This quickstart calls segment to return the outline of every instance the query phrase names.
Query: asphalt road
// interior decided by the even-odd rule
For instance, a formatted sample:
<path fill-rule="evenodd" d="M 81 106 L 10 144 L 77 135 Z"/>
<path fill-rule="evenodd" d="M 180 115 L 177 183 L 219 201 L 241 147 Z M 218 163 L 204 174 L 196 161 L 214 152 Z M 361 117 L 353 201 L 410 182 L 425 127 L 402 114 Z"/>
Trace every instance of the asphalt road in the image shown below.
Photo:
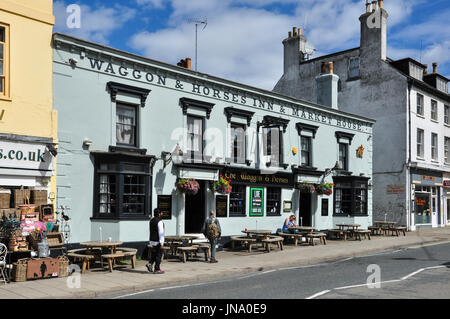
<path fill-rule="evenodd" d="M 111 298 L 144 299 L 291 299 L 318 298 L 450 298 L 450 243 L 433 245 L 387 252 L 316 265 L 300 266 L 260 272 L 251 274 L 193 284 L 160 288 L 132 294 L 111 296 Z M 377 283 L 375 277 L 378 273 L 381 288 L 368 288 L 366 283 Z M 377 268 L 379 272 L 372 271 Z M 439 294 L 435 291 L 445 292 Z"/>

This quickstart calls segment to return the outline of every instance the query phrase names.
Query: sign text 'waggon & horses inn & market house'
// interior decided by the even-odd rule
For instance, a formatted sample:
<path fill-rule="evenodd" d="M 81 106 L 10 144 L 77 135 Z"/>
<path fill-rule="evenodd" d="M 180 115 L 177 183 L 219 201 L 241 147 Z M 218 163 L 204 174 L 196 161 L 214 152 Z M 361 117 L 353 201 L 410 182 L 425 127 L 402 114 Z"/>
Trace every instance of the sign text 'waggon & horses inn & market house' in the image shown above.
<path fill-rule="evenodd" d="M 148 241 L 148 220 L 154 208 L 159 207 L 164 211 L 166 235 L 198 234 L 210 209 L 215 210 L 222 226 L 223 244 L 229 236 L 239 234 L 246 228 L 270 229 L 275 233 L 289 215 L 295 214 L 302 223 L 320 230 L 334 227 L 338 222 L 355 222 L 366 228 L 372 221 L 371 179 L 372 175 L 372 132 L 373 120 L 339 111 L 336 106 L 338 77 L 327 70 L 318 70 L 317 84 L 320 88 L 319 105 L 190 70 L 189 59 L 183 60 L 184 65 L 175 66 L 60 34 L 53 36 L 54 54 L 54 107 L 59 111 L 58 204 L 70 207 L 72 222 L 72 243 L 99 239 L 101 226 L 103 238 L 139 243 Z M 230 181 L 231 193 L 222 185 L 214 185 L 221 175 Z M 176 186 L 179 181 L 187 182 L 184 188 Z"/>

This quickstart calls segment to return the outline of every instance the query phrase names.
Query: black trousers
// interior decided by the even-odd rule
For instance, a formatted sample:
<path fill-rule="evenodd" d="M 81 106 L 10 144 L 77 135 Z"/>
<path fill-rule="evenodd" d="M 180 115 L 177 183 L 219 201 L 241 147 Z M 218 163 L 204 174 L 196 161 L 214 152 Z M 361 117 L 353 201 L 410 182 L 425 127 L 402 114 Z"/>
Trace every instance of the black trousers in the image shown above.
<path fill-rule="evenodd" d="M 155 263 L 155 267 L 154 269 L 155 271 L 160 270 L 160 266 L 162 257 L 162 252 L 161 245 L 159 244 L 156 246 L 152 246 L 151 249 L 151 256 L 149 262 L 152 266 L 154 262 Z"/>

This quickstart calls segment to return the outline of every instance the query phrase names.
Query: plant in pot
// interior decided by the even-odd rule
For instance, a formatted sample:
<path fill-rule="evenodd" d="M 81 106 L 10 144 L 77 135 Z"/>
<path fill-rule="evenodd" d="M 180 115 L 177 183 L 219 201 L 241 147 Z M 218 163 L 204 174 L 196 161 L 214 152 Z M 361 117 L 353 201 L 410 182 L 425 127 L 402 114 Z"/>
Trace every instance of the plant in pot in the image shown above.
<path fill-rule="evenodd" d="M 200 187 L 199 183 L 194 179 L 188 179 L 182 178 L 177 181 L 176 186 L 179 191 L 187 195 L 195 195 L 199 192 Z"/>
<path fill-rule="evenodd" d="M 298 188 L 299 189 L 301 193 L 312 193 L 316 191 L 316 188 L 314 184 L 306 182 L 302 181 L 304 182 L 299 183 Z"/>
<path fill-rule="evenodd" d="M 231 183 L 231 179 L 222 175 L 220 175 L 218 181 L 213 181 L 215 182 L 210 183 L 210 187 L 212 191 L 222 194 L 230 194 L 232 190 L 232 186 L 229 184 Z"/>
<path fill-rule="evenodd" d="M 332 194 L 332 190 L 335 185 L 334 183 L 322 183 L 316 187 L 316 191 L 318 195 L 324 195 L 328 196 Z"/>

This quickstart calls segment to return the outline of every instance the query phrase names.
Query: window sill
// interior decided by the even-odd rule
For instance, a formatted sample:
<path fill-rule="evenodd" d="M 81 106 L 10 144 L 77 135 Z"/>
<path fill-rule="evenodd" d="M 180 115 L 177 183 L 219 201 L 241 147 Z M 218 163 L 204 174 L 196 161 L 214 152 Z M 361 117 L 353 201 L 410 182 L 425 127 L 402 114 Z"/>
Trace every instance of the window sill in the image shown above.
<path fill-rule="evenodd" d="M 12 102 L 12 99 L 9 97 L 4 96 L 0 96 L 0 100 L 3 101 Z"/>
<path fill-rule="evenodd" d="M 450 128 L 450 123 L 444 123 L 444 126 Z"/>
<path fill-rule="evenodd" d="M 422 114 L 416 113 L 416 116 L 423 119 L 426 119 L 424 115 Z"/>
<path fill-rule="evenodd" d="M 434 119 L 431 119 L 431 123 L 432 122 L 439 124 L 439 121 Z"/>
<path fill-rule="evenodd" d="M 421 161 L 425 161 L 425 158 L 420 157 L 416 157 L 417 160 Z"/>
<path fill-rule="evenodd" d="M 357 76 L 359 77 L 351 77 L 347 78 L 346 82 L 356 81 L 361 79 L 361 76 Z"/>

